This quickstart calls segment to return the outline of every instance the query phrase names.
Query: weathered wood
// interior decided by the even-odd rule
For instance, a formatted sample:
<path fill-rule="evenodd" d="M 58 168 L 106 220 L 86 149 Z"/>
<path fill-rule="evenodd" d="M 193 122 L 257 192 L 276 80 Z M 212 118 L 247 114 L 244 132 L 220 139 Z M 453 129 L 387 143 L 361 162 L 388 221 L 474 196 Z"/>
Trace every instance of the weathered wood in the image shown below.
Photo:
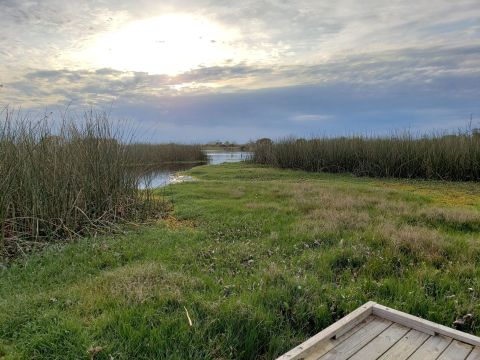
<path fill-rule="evenodd" d="M 378 360 L 405 360 L 412 354 L 429 338 L 428 334 L 421 332 L 417 330 L 411 329 L 407 334 L 385 353 Z"/>
<path fill-rule="evenodd" d="M 394 360 L 431 360 L 435 359 L 446 360 L 480 360 L 480 338 L 418 317 L 371 302 L 369 302 L 351 313 L 277 359 L 278 360 L 339 360 L 346 359 L 361 360 L 365 359 Z"/>
<path fill-rule="evenodd" d="M 381 333 L 393 323 L 389 321 L 379 318 L 375 318 L 375 319 L 334 348 L 319 358 L 322 360 L 344 360 L 349 358 Z"/>
<path fill-rule="evenodd" d="M 472 350 L 473 348 L 472 346 L 461 342 L 457 340 L 453 340 L 447 348 L 440 356 L 437 360 L 465 360 L 466 358 Z"/>
<path fill-rule="evenodd" d="M 480 347 L 475 347 L 466 360 L 480 360 Z"/>
<path fill-rule="evenodd" d="M 400 340 L 410 329 L 404 326 L 394 323 L 391 326 L 380 334 L 349 359 L 353 360 L 376 359 L 384 353 Z"/>
<path fill-rule="evenodd" d="M 422 319 L 406 313 L 377 304 L 375 304 L 373 308 L 373 314 L 375 315 L 406 326 L 426 333 L 432 335 L 439 334 L 447 336 L 474 346 L 480 346 L 480 338 L 473 335 L 456 330 L 430 321 Z"/>
<path fill-rule="evenodd" d="M 326 341 L 334 337 L 338 337 L 351 329 L 366 318 L 371 315 L 372 309 L 375 304 L 374 302 L 367 302 L 367 303 L 355 310 L 338 321 L 312 337 L 288 352 L 277 359 L 278 360 L 295 360 L 305 358 L 314 348 L 319 342 Z"/>
<path fill-rule="evenodd" d="M 413 354 L 408 360 L 433 360 L 437 358 L 447 347 L 451 343 L 452 339 L 445 336 L 437 335 L 431 337 L 422 344 Z"/>
<path fill-rule="evenodd" d="M 365 326 L 370 322 L 376 318 L 371 315 L 365 319 L 354 327 L 345 333 L 338 337 L 334 337 L 326 341 L 322 341 L 318 343 L 318 345 L 313 347 L 309 353 L 309 354 L 305 356 L 304 360 L 315 360 L 345 340 Z"/>
<path fill-rule="evenodd" d="M 374 302 L 369 302 L 365 304 L 363 310 L 361 307 L 361 311 L 350 318 L 349 323 L 347 323 L 343 326 L 339 327 L 335 333 L 335 338 L 342 336 L 345 332 L 349 331 L 352 327 L 354 327 L 372 314 L 372 309 L 375 304 Z M 354 314 L 352 312 L 350 315 Z"/>

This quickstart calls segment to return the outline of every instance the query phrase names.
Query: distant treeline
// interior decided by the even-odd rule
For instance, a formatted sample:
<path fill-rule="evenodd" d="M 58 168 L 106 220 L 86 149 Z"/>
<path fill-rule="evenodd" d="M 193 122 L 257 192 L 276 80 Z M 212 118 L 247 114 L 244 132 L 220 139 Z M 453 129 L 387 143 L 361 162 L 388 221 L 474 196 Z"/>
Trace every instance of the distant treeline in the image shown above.
<path fill-rule="evenodd" d="M 253 161 L 262 164 L 267 164 L 282 168 L 289 168 L 317 172 L 330 172 L 337 173 L 348 172 L 360 176 L 431 179 L 473 181 L 480 180 L 480 132 L 473 130 L 451 135 L 434 135 L 420 137 L 407 133 L 386 137 L 364 137 L 360 136 L 331 138 L 299 139 L 289 138 L 274 142 L 268 139 L 257 140 Z"/>
<path fill-rule="evenodd" d="M 206 150 L 214 150 L 235 151 L 252 151 L 255 145 L 253 142 L 243 143 L 245 144 L 239 144 L 231 142 L 225 141 L 226 142 L 217 141 L 213 142 L 202 145 L 202 148 Z"/>

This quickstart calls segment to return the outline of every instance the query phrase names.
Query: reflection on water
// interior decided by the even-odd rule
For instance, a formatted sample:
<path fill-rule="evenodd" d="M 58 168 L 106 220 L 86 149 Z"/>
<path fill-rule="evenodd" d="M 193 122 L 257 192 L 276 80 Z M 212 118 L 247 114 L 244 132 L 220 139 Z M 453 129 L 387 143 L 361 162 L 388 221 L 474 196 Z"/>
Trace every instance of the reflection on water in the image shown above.
<path fill-rule="evenodd" d="M 176 178 L 175 174 L 179 171 L 187 170 L 199 164 L 197 163 L 178 163 L 176 164 L 171 164 L 165 165 L 160 169 L 151 170 L 147 171 L 142 175 L 139 187 L 143 189 L 148 187 L 150 188 L 161 187 L 174 182 Z M 215 151 L 205 151 L 208 158 L 208 163 L 213 165 L 228 162 L 238 162 L 246 160 L 253 154 L 250 152 L 235 152 Z"/>
<path fill-rule="evenodd" d="M 208 150 L 204 152 L 208 155 L 208 164 L 219 164 L 227 162 L 238 162 L 243 161 L 248 159 L 252 154 L 251 152 L 240 152 L 242 151 L 234 152 L 229 152 Z"/>
<path fill-rule="evenodd" d="M 139 186 L 141 189 L 150 188 L 161 187 L 166 185 L 172 182 L 175 176 L 176 172 L 181 171 L 188 170 L 199 163 L 177 163 L 175 164 L 167 164 L 162 166 L 162 168 L 153 169 L 145 170 L 144 174 L 142 174 Z"/>

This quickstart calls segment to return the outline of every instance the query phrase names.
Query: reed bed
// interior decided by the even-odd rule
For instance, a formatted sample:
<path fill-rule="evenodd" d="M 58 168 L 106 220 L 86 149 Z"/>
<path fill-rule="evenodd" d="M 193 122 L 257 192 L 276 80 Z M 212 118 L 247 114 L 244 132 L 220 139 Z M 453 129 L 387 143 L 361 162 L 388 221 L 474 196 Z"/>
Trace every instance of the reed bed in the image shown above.
<path fill-rule="evenodd" d="M 14 112 L 4 109 L 0 131 L 0 257 L 8 258 L 56 240 L 92 235 L 113 229 L 121 222 L 141 220 L 161 210 L 163 206 L 148 189 L 140 191 L 138 187 L 139 177 L 128 168 L 131 157 L 127 133 L 115 128 L 104 113 L 88 112 L 79 117 L 71 118 L 66 115 L 54 121 L 48 118 L 32 120 L 18 112 Z"/>
<path fill-rule="evenodd" d="M 480 134 L 475 131 L 465 131 L 454 135 L 436 134 L 425 136 L 418 136 L 408 133 L 386 137 L 368 137 L 356 136 L 352 137 L 330 138 L 299 139 L 289 138 L 274 142 L 264 140 L 257 142 L 253 162 L 284 168 L 302 169 L 307 171 L 340 173 L 347 172 L 360 176 L 399 178 L 433 179 L 463 181 L 480 181 Z"/>
<path fill-rule="evenodd" d="M 131 157 L 131 163 L 135 165 L 139 164 L 143 166 L 148 165 L 146 166 L 156 167 L 170 163 L 189 162 L 207 162 L 207 155 L 202 151 L 202 147 L 199 145 L 175 144 L 174 143 L 162 144 L 135 143 L 128 146 Z"/>

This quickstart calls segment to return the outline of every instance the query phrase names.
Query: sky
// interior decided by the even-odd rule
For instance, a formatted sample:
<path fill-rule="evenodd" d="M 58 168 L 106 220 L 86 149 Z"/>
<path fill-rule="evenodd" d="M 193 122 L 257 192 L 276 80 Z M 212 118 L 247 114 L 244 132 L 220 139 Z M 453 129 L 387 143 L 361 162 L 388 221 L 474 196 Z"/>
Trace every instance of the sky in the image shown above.
<path fill-rule="evenodd" d="M 379 134 L 408 130 L 420 132 L 466 128 L 472 115 L 474 128 L 480 124 L 480 0 L 336 0 L 249 0 L 237 1 L 215 0 L 99 0 L 95 1 L 67 0 L 0 0 L 0 107 L 10 106 L 32 114 L 94 108 L 107 110 L 114 120 L 127 119 L 142 140 L 153 142 L 205 142 L 217 140 L 243 142 L 263 137 L 269 138 Z"/>

